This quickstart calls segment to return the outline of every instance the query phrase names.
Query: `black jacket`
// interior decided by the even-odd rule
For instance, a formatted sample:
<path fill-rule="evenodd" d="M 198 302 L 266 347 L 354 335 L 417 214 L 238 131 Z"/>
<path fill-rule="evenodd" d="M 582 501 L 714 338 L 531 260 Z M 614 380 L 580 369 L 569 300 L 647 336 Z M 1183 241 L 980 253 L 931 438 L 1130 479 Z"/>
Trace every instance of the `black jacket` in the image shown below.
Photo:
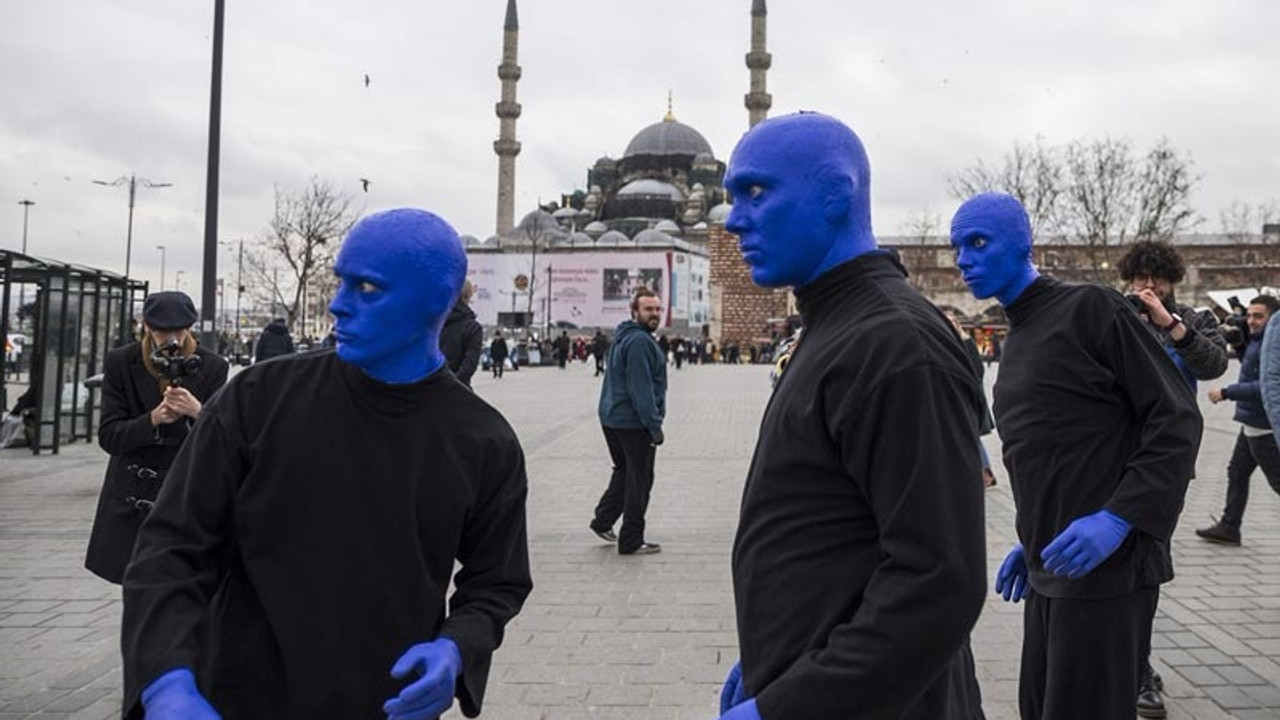
<path fill-rule="evenodd" d="M 483 342 L 483 328 L 477 320 L 474 312 L 464 303 L 459 301 L 452 309 L 440 334 L 439 343 L 450 369 L 460 381 L 469 386 L 480 361 Z"/>
<path fill-rule="evenodd" d="M 256 344 L 254 360 L 259 362 L 283 355 L 291 354 L 295 351 L 294 344 L 287 327 L 283 321 L 273 321 L 265 327 Z"/>
<path fill-rule="evenodd" d="M 111 455 L 100 495 L 85 562 L 86 568 L 112 583 L 120 583 L 131 554 L 137 532 L 146 514 L 146 502 L 139 508 L 137 500 L 149 502 L 155 499 L 167 471 L 189 432 L 191 422 L 185 418 L 163 426 L 151 426 L 150 412 L 161 403 L 162 395 L 157 380 L 144 365 L 140 342 L 135 342 L 109 351 L 104 366 L 101 418 L 98 433 L 99 445 Z M 229 366 L 222 357 L 198 347 L 195 352 L 202 360 L 201 372 L 185 385 L 203 405 L 226 381 Z"/>
<path fill-rule="evenodd" d="M 876 251 L 836 267 L 796 293 L 805 328 L 766 408 L 744 492 L 732 563 L 743 681 L 748 696 L 756 698 L 762 717 L 775 720 L 863 717 L 890 720 L 975 720 L 983 716 L 968 638 L 985 600 L 986 576 L 984 516 L 977 429 L 980 387 L 955 333 L 940 312 L 906 284 L 904 270 L 885 253 Z"/>

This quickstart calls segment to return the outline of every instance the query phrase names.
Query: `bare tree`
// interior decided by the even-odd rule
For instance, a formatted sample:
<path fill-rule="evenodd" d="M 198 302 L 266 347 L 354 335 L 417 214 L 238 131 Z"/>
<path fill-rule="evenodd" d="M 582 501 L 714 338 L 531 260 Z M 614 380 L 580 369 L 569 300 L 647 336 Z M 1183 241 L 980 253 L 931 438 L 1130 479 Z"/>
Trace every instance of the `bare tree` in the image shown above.
<path fill-rule="evenodd" d="M 1177 234 L 1193 226 L 1196 221 L 1189 203 L 1190 193 L 1200 177 L 1194 173 L 1194 165 L 1190 159 L 1182 157 L 1166 138 L 1161 138 L 1145 157 L 1137 178 L 1138 200 L 1136 238 L 1140 240 L 1155 239 L 1170 240 Z"/>
<path fill-rule="evenodd" d="M 998 170 L 988 167 L 981 159 L 974 165 L 948 177 L 949 192 L 953 197 L 963 200 L 978 193 L 997 191 L 1008 193 L 1017 199 L 1027 210 L 1034 235 L 1038 237 L 1056 232 L 1058 202 L 1063 189 L 1063 167 L 1058 151 L 1043 144 L 1043 139 L 1038 136 L 1033 144 L 1015 143 L 1013 150 L 1004 157 L 1002 167 Z"/>
<path fill-rule="evenodd" d="M 1125 241 L 1137 206 L 1136 173 L 1129 144 L 1122 140 L 1105 139 L 1088 143 L 1077 141 L 1068 145 L 1065 152 L 1066 174 L 1062 208 L 1063 228 L 1066 234 L 1085 245 L 1090 266 L 1086 269 L 1094 281 L 1102 279 L 1107 247 L 1113 237 L 1122 245 Z"/>
<path fill-rule="evenodd" d="M 927 247 L 930 238 L 939 236 L 942 232 L 942 221 L 940 215 L 926 205 L 910 212 L 900 227 L 900 231 L 909 245 L 902 254 L 902 261 L 907 270 L 910 284 L 917 290 L 923 290 L 926 284 L 923 275 L 923 269 L 937 265 L 928 256 L 929 251 Z"/>
<path fill-rule="evenodd" d="M 351 196 L 334 189 L 331 183 L 313 177 L 307 186 L 299 190 L 275 189 L 275 210 L 267 230 L 256 242 L 251 252 L 246 253 L 246 263 L 259 301 L 266 300 L 283 312 L 291 328 L 304 317 L 306 304 L 317 305 L 324 301 L 315 294 L 332 293 L 335 286 L 326 280 L 331 265 L 343 238 L 358 218 Z"/>

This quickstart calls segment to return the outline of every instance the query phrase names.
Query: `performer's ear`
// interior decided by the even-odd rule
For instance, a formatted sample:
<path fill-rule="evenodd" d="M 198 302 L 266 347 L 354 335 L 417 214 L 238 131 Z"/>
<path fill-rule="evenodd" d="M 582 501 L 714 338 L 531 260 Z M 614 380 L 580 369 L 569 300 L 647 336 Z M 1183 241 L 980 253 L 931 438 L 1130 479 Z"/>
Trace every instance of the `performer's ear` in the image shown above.
<path fill-rule="evenodd" d="M 856 195 L 855 180 L 847 174 L 838 172 L 834 168 L 826 167 L 819 171 L 817 182 L 823 203 L 824 218 L 833 225 L 842 225 L 850 212 L 852 207 L 852 199 Z"/>

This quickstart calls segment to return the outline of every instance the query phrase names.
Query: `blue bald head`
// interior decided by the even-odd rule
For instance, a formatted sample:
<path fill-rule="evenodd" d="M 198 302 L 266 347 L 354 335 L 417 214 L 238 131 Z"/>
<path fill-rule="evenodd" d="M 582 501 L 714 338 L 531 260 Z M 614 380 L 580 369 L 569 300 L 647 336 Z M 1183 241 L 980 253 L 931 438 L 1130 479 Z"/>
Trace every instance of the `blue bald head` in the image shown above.
<path fill-rule="evenodd" d="M 856 134 L 837 119 L 817 113 L 801 113 L 765 120 L 746 133 L 732 153 L 724 184 L 734 204 L 725 228 L 739 236 L 740 249 L 756 284 L 768 287 L 805 286 L 836 266 L 876 248 L 870 217 L 870 171 L 866 152 Z"/>
<path fill-rule="evenodd" d="M 978 299 L 994 297 L 1005 307 L 1013 302 L 1039 275 L 1032 262 L 1032 232 L 1028 216 L 1021 203 L 1011 195 L 993 192 L 976 195 L 962 204 L 953 218 L 951 226 L 951 241 L 957 264 L 971 293 Z"/>
<path fill-rule="evenodd" d="M 338 356 L 379 381 L 394 384 L 410 383 L 429 375 L 445 362 L 438 343 L 440 330 L 466 278 L 467 258 L 458 235 L 446 221 L 428 211 L 412 209 L 397 209 L 374 214 L 358 222 L 348 235 L 333 267 L 340 284 L 329 310 L 334 317 Z"/>

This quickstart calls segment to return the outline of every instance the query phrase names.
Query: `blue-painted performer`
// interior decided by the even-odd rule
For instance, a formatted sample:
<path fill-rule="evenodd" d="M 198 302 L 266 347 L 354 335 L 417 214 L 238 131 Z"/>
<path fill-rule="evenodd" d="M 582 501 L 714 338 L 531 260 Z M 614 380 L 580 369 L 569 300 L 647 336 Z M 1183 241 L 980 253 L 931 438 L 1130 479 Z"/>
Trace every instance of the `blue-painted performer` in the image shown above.
<path fill-rule="evenodd" d="M 157 720 L 284 718 L 301 720 L 385 717 L 400 720 L 437 717 L 457 699 L 468 718 L 479 714 L 493 652 L 531 589 L 525 523 L 526 473 L 519 441 L 504 418 L 452 375 L 438 346 L 439 333 L 466 277 L 466 257 L 455 230 L 426 211 L 403 209 L 371 215 L 352 228 L 334 264 L 340 287 L 329 309 L 335 319 L 336 349 L 285 357 L 244 370 L 206 405 L 141 532 L 133 560 L 124 575 L 124 715 Z"/>
<path fill-rule="evenodd" d="M 996 591 L 1012 602 L 1026 597 L 1019 702 L 1023 720 L 1074 718 L 1129 720 L 1134 716 L 1144 652 L 1159 585 L 1173 577 L 1168 543 L 1180 513 L 1197 452 L 1202 422 L 1192 391 L 1169 356 L 1122 295 L 1101 286 L 1067 284 L 1039 275 L 1032 261 L 1032 234 L 1025 208 L 1007 193 L 986 193 L 965 201 L 951 221 L 951 242 L 963 279 L 976 299 L 994 298 L 1005 308 L 1010 324 L 994 394 L 994 410 L 1017 508 L 1018 544 L 1008 553 L 997 574 Z"/>
<path fill-rule="evenodd" d="M 894 719 L 969 720 L 983 717 L 968 639 L 986 594 L 984 520 L 977 424 L 980 390 L 958 338 L 941 313 L 907 284 L 905 272 L 892 255 L 878 248 L 871 230 L 869 163 L 858 136 L 838 120 L 814 112 L 761 121 L 740 140 L 732 155 L 725 181 L 734 203 L 725 227 L 735 234 L 754 283 L 768 287 L 793 287 L 805 329 L 778 381 L 764 415 L 744 491 L 732 562 L 740 656 L 722 690 L 721 710 L 724 720 L 813 720 L 858 717 Z"/>

